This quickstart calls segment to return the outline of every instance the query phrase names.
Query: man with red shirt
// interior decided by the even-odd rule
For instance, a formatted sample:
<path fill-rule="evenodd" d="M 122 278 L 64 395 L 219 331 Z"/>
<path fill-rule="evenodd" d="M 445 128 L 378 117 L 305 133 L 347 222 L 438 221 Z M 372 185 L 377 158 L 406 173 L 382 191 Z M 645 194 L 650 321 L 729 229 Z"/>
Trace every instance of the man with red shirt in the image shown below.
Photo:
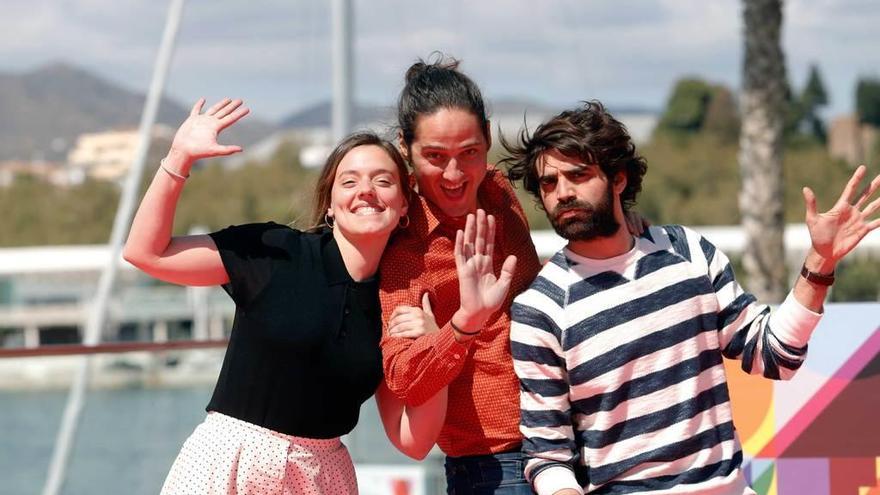
<path fill-rule="evenodd" d="M 456 70 L 458 62 L 439 60 L 433 63 L 417 62 L 408 71 L 398 105 L 400 149 L 413 168 L 419 195 L 410 202 L 410 225 L 397 233 L 386 250 L 381 266 L 380 294 L 386 328 L 381 342 L 386 382 L 392 391 L 409 404 L 420 404 L 448 386 L 449 398 L 446 419 L 437 443 L 447 455 L 446 468 L 449 493 L 522 495 L 533 493 L 523 476 L 518 402 L 519 388 L 509 348 L 510 308 L 513 297 L 527 288 L 541 269 L 524 214 L 506 178 L 486 162 L 492 139 L 480 90 L 468 77 Z M 463 248 L 487 253 L 480 287 L 458 283 L 455 254 L 457 230 L 465 230 L 466 221 L 479 232 L 488 232 L 486 243 Z M 403 338 L 416 328 L 427 328 L 434 332 L 414 340 Z"/>

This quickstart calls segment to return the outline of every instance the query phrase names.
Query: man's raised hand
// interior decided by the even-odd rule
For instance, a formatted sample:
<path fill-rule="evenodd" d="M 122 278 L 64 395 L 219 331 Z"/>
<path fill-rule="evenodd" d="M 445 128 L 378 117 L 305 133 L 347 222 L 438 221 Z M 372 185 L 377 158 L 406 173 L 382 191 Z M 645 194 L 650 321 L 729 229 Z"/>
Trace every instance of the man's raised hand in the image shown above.
<path fill-rule="evenodd" d="M 467 217 L 465 231 L 457 231 L 454 252 L 459 281 L 460 297 L 460 305 L 459 314 L 463 317 L 466 331 L 478 330 L 485 322 L 504 302 L 511 285 L 516 263 L 516 257 L 512 255 L 506 258 L 498 276 L 494 273 L 493 258 L 495 238 L 495 218 L 491 215 L 486 215 L 484 210 L 478 209 L 476 215 L 470 213 Z"/>
<path fill-rule="evenodd" d="M 836 203 L 829 211 L 822 213 L 817 212 L 816 197 L 812 190 L 807 187 L 802 188 L 806 206 L 806 223 L 810 233 L 813 250 L 830 264 L 835 264 L 855 248 L 868 233 L 880 227 L 880 219 L 872 218 L 880 207 L 880 197 L 868 202 L 880 186 L 880 175 L 874 178 L 868 186 L 860 193 L 856 192 L 866 173 L 866 166 L 859 166 L 848 182 Z"/>

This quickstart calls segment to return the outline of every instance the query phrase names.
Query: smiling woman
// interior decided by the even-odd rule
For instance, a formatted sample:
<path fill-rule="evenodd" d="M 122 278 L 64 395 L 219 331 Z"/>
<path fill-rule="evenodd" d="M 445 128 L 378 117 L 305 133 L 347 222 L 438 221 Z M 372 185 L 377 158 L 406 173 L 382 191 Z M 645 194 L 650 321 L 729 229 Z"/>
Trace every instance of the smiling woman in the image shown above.
<path fill-rule="evenodd" d="M 408 173 L 395 147 L 372 134 L 355 134 L 343 140 L 327 159 L 317 188 L 314 217 L 328 222 L 305 232 L 271 222 L 234 226 L 210 234 L 179 237 L 170 236 L 176 205 L 195 159 L 237 153 L 241 147 L 217 143 L 219 133 L 249 113 L 240 100 L 224 99 L 202 113 L 203 100 L 198 101 L 179 130 L 136 214 L 124 253 L 125 259 L 146 272 L 165 281 L 185 285 L 221 285 L 236 303 L 236 312 L 222 369 L 207 409 L 209 415 L 185 443 L 164 484 L 162 494 L 239 493 L 291 494 L 296 493 L 358 493 L 353 464 L 339 437 L 350 432 L 357 423 L 362 403 L 375 394 L 387 435 L 397 448 L 411 457 L 423 458 L 432 446 L 444 419 L 446 400 L 445 389 L 419 407 L 405 407 L 384 385 L 380 352 L 381 320 L 376 272 L 386 244 L 408 209 Z"/>
<path fill-rule="evenodd" d="M 312 216 L 313 230 L 338 225 L 341 235 L 347 238 L 369 234 L 376 234 L 409 223 L 406 213 L 411 192 L 406 165 L 399 153 L 391 144 L 370 133 L 358 133 L 344 140 L 330 156 L 318 180 L 314 198 Z"/>

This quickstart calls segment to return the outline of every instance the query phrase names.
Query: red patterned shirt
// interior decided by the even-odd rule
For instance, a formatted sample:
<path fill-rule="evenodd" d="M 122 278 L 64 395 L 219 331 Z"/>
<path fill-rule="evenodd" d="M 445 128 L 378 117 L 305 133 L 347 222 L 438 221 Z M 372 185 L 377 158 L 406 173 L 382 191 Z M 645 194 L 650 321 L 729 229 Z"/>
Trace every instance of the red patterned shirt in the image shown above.
<path fill-rule="evenodd" d="M 464 228 L 464 219 L 445 216 L 439 209 L 420 196 L 409 207 L 410 226 L 397 233 L 386 250 L 381 265 L 380 295 L 384 322 L 382 345 L 385 378 L 390 389 L 409 404 L 419 405 L 449 384 L 449 399 L 445 424 L 437 443 L 445 453 L 452 456 L 480 455 L 517 449 L 521 443 L 519 428 L 519 382 L 514 372 L 510 349 L 510 306 L 514 297 L 529 287 L 541 268 L 523 211 L 508 182 L 501 172 L 490 167 L 478 191 L 478 206 L 496 217 L 496 241 L 493 261 L 496 275 L 508 254 L 517 255 L 517 265 L 511 289 L 501 309 L 490 317 L 480 335 L 464 343 L 457 342 L 448 321 L 459 307 L 459 288 L 453 252 L 456 231 Z M 420 307 L 423 292 L 428 292 L 440 331 L 414 340 L 387 336 L 387 323 L 394 308 L 400 305 Z"/>

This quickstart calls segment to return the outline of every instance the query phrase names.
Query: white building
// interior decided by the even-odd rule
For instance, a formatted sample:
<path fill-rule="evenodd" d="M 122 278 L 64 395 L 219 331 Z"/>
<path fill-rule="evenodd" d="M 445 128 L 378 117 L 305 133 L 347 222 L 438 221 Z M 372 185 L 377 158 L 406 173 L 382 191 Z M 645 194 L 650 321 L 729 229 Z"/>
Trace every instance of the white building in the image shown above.
<path fill-rule="evenodd" d="M 86 176 L 99 180 L 118 182 L 124 178 L 135 157 L 135 153 L 139 144 L 138 129 L 129 129 L 80 134 L 67 158 L 68 163 L 72 170 L 80 170 Z M 167 147 L 173 138 L 174 130 L 164 125 L 155 125 L 152 130 L 151 136 L 152 144 Z"/>

